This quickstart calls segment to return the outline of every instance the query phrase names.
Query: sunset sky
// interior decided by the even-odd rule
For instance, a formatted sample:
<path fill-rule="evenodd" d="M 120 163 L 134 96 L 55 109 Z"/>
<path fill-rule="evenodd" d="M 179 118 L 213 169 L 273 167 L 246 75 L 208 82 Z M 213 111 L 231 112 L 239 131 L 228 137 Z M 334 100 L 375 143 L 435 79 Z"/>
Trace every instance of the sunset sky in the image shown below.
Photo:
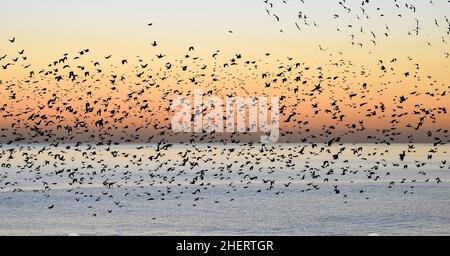
<path fill-rule="evenodd" d="M 305 5 L 298 1 L 271 1 L 273 9 L 261 0 L 199 0 L 187 1 L 179 0 L 157 1 L 133 0 L 129 1 L 109 0 L 0 0 L 1 21 L 0 40 L 0 56 L 8 55 L 0 64 L 5 65 L 18 55 L 18 51 L 25 49 L 26 60 L 22 60 L 6 69 L 0 69 L 0 79 L 5 84 L 13 84 L 27 78 L 30 70 L 37 72 L 68 52 L 73 65 L 90 65 L 97 60 L 101 62 L 103 71 L 117 72 L 133 78 L 137 72 L 135 68 L 141 58 L 155 72 L 168 61 L 179 67 L 190 46 L 195 46 L 194 56 L 201 58 L 202 62 L 189 62 L 199 70 L 202 65 L 208 65 L 207 76 L 214 72 L 208 67 L 220 66 L 238 53 L 246 60 L 256 60 L 259 64 L 258 71 L 247 69 L 236 69 L 228 76 L 234 83 L 240 79 L 257 94 L 264 82 L 255 80 L 263 72 L 271 70 L 276 74 L 280 65 L 300 62 L 311 67 L 311 71 L 304 71 L 303 76 L 314 80 L 318 77 L 317 67 L 323 67 L 325 77 L 347 74 L 344 80 L 339 79 L 339 86 L 355 88 L 360 93 L 355 101 L 358 105 L 368 100 L 370 106 L 382 102 L 394 106 L 393 101 L 403 94 L 418 91 L 424 93 L 406 106 L 404 111 L 412 111 L 417 103 L 424 104 L 430 108 L 449 107 L 448 94 L 433 98 L 423 95 L 427 92 L 434 92 L 440 95 L 449 89 L 450 74 L 448 66 L 450 59 L 445 56 L 450 50 L 449 24 L 445 16 L 450 14 L 450 6 L 446 0 L 424 1 L 398 1 L 400 8 L 396 8 L 393 0 L 379 0 L 360 9 L 361 1 L 347 1 L 346 8 L 352 9 L 349 13 L 335 0 L 319 1 L 305 0 Z M 303 112 L 312 112 L 309 105 L 318 102 L 324 107 L 329 107 L 331 98 L 348 99 L 346 90 L 336 89 L 306 101 Z M 18 99 L 27 101 L 34 108 L 43 103 L 31 92 L 31 87 L 27 87 L 22 94 L 17 89 Z M 359 116 L 350 108 L 347 114 L 355 123 L 366 115 L 368 105 Z M 449 128 L 450 123 L 449 115 L 442 114 L 436 127 Z M 76 61 L 71 59 L 84 49 L 89 49 L 88 57 Z M 333 70 L 330 63 L 342 61 L 348 64 L 345 68 Z M 380 69 L 380 59 L 386 66 L 394 68 L 384 77 Z M 19 104 L 3 93 L 0 103 Z M 359 87 L 364 82 L 373 86 L 371 92 L 363 92 Z M 292 91 L 274 90 L 274 95 L 292 95 Z M 382 93 L 378 90 L 387 86 L 385 82 L 397 84 Z M 210 56 L 220 49 L 218 64 Z M 307 16 L 308 25 L 298 18 L 299 14 Z M 45 84 L 51 92 L 60 89 L 50 84 Z M 420 31 L 415 36 L 416 20 L 419 20 Z M 161 83 L 162 87 L 171 87 L 170 80 Z M 163 60 L 156 60 L 156 54 L 167 55 Z M 123 66 L 120 62 L 126 58 L 131 65 Z M 311 127 L 319 129 L 323 122 L 319 122 Z M 14 37 L 16 41 L 13 45 L 7 40 Z M 2 120 L 2 124 L 10 124 L 12 120 Z M 106 64 L 105 57 L 109 55 L 113 56 Z M 73 104 L 84 107 L 85 101 Z M 416 11 L 405 6 L 412 3 Z M 157 41 L 158 47 L 150 46 L 153 41 Z M 72 91 L 71 96 L 76 97 L 78 92 Z M 101 86 L 110 86 L 103 84 L 96 90 L 101 93 Z M 412 74 L 408 77 L 404 76 L 405 71 Z M 372 121 L 374 130 L 378 121 Z M 361 75 L 362 66 L 367 73 Z M 408 121 L 417 122 L 414 116 Z M 311 114 L 303 120 L 312 119 Z M 107 76 L 100 78 L 108 82 Z M 362 92 L 366 97 L 359 99 Z M 180 73 L 180 77 L 190 77 Z M 273 14 L 280 18 L 279 23 Z M 376 41 L 376 47 L 370 40 Z"/>
<path fill-rule="evenodd" d="M 416 13 L 402 9 L 395 8 L 392 0 L 380 0 L 366 8 L 370 19 L 356 23 L 355 15 L 346 15 L 346 11 L 335 0 L 319 1 L 306 1 L 305 5 L 293 0 L 284 5 L 281 1 L 273 1 L 275 13 L 280 17 L 280 22 L 266 12 L 267 5 L 261 0 L 237 1 L 200 0 L 188 1 L 177 0 L 159 1 L 133 0 L 129 1 L 111 0 L 80 1 L 62 0 L 1 0 L 0 5 L 2 12 L 0 19 L 2 25 L 0 49 L 9 48 L 6 39 L 15 36 L 18 40 L 17 47 L 25 47 L 34 61 L 45 61 L 66 52 L 76 51 L 84 47 L 90 47 L 94 54 L 101 56 L 112 52 L 128 58 L 131 54 L 150 54 L 152 49 L 148 45 L 155 39 L 163 50 L 172 56 L 177 56 L 185 50 L 187 46 L 194 45 L 202 52 L 208 53 L 219 49 L 233 53 L 238 52 L 257 55 L 269 52 L 282 56 L 288 56 L 304 58 L 309 61 L 322 60 L 327 57 L 317 49 L 319 44 L 329 51 L 342 51 L 346 57 L 366 63 L 373 59 L 403 55 L 419 58 L 421 62 L 441 67 L 449 65 L 443 58 L 443 53 L 449 47 L 439 43 L 447 28 L 444 18 L 450 12 L 450 7 L 445 0 L 434 1 L 432 6 L 428 1 L 397 1 L 400 5 L 411 2 L 417 7 Z M 377 47 L 366 47 L 359 49 L 350 45 L 350 34 L 358 35 L 359 27 L 365 27 L 365 33 L 376 32 L 379 38 Z M 299 9 L 320 27 L 305 28 L 301 32 L 296 28 L 295 23 Z M 420 20 L 421 31 L 418 37 L 407 36 L 407 32 L 414 30 L 416 17 Z M 359 6 L 361 1 L 347 1 L 355 14 L 363 16 Z M 390 27 L 390 38 L 381 40 L 386 25 Z M 440 28 L 435 27 L 435 18 L 441 24 Z M 345 26 L 354 23 L 353 31 Z M 340 15 L 340 19 L 333 19 L 334 14 Z M 153 27 L 147 27 L 146 23 L 154 23 Z M 427 41 L 431 42 L 433 47 L 427 47 Z M 343 32 L 336 32 L 339 27 Z M 229 34 L 229 29 L 235 33 Z"/>

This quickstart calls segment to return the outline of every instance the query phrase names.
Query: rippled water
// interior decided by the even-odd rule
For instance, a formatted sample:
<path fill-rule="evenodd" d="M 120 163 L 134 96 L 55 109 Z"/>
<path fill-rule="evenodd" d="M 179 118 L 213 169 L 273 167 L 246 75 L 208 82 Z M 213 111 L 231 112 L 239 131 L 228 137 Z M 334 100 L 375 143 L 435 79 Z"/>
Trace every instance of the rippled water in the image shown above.
<path fill-rule="evenodd" d="M 4 150 L 0 159 L 2 164 L 11 162 L 11 168 L 2 167 L 0 183 L 0 235 L 66 235 L 70 234 L 91 235 L 367 235 L 376 233 L 382 235 L 450 235 L 450 166 L 441 162 L 450 159 L 447 147 L 440 147 L 431 160 L 427 159 L 431 145 L 416 145 L 414 152 L 408 153 L 404 163 L 398 160 L 398 153 L 408 149 L 407 145 L 396 145 L 382 148 L 364 144 L 361 156 L 354 155 L 350 149 L 361 147 L 357 145 L 347 145 L 347 150 L 328 167 L 323 167 L 324 162 L 341 147 L 331 147 L 331 154 L 320 152 L 320 148 L 307 148 L 304 155 L 294 154 L 290 157 L 280 157 L 291 152 L 298 152 L 304 145 L 282 145 L 266 155 L 258 149 L 241 149 L 255 154 L 251 161 L 261 161 L 252 170 L 239 166 L 247 161 L 243 155 L 232 153 L 230 159 L 220 152 L 230 148 L 220 147 L 211 151 L 205 146 L 200 147 L 196 154 L 205 153 L 203 159 L 212 158 L 217 162 L 198 160 L 199 167 L 178 167 L 181 156 L 177 155 L 186 151 L 188 147 L 172 147 L 159 161 L 164 162 L 171 160 L 167 167 L 158 169 L 158 161 L 143 160 L 141 165 L 137 160 L 157 154 L 152 148 L 136 150 L 136 144 L 114 148 L 125 155 L 111 159 L 111 154 L 102 148 L 95 149 L 96 155 L 90 160 L 80 154 L 95 151 L 86 149 L 77 152 L 72 149 L 55 148 L 48 150 L 65 156 L 64 166 L 60 161 L 53 162 L 37 171 L 34 169 L 48 158 L 52 159 L 52 154 L 43 155 L 34 161 L 34 166 L 24 168 L 23 151 L 33 155 L 43 146 L 36 146 L 11 154 Z M 56 170 L 80 167 L 75 177 L 86 177 L 82 184 L 69 184 L 68 171 L 55 175 Z M 205 170 L 204 180 L 190 185 L 199 170 Z M 271 191 L 262 179 L 271 179 L 276 181 Z M 320 178 L 311 178 L 309 167 L 316 168 Z M 368 179 L 368 169 L 381 177 L 377 180 Z M 101 184 L 106 180 L 120 185 L 107 188 Z M 252 180 L 239 173 L 239 169 L 259 179 Z M 237 161 L 230 169 L 218 170 L 220 166 L 228 164 Z M 340 168 L 359 171 L 342 175 Z M 333 185 L 339 186 L 339 195 L 334 190 Z M 390 181 L 395 181 L 393 188 L 388 188 Z M 336 171 L 332 174 L 326 175 L 330 168 Z M 437 176 L 444 182 L 437 185 Z M 173 171 L 166 168 L 172 166 L 178 166 Z M 326 176 L 330 179 L 329 183 L 322 181 Z M 313 190 L 308 183 L 318 186 Z M 80 169 L 89 164 L 92 168 Z M 427 163 L 422 167 L 416 167 L 421 163 Z M 193 194 L 200 187 L 200 192 Z M 425 172 L 426 176 L 418 173 Z"/>

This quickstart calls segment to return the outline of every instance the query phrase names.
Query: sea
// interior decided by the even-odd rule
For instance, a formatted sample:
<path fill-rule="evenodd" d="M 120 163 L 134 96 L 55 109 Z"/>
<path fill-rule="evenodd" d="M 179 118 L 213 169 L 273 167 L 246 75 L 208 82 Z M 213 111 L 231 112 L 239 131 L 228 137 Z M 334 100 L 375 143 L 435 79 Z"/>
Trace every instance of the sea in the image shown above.
<path fill-rule="evenodd" d="M 278 144 L 274 146 L 222 145 L 173 145 L 159 153 L 154 145 L 83 146 L 65 145 L 53 146 L 39 144 L 35 145 L 3 145 L 0 149 L 0 235 L 86 236 L 90 235 L 133 236 L 194 235 L 227 235 L 236 236 L 257 235 L 344 236 L 450 235 L 450 147 L 425 144 L 397 144 L 389 145 L 355 144 L 334 145 L 330 147 L 301 144 Z M 190 158 L 184 166 L 180 166 L 184 158 Z M 406 151 L 403 162 L 398 156 Z M 332 158 L 339 152 L 338 159 Z"/>

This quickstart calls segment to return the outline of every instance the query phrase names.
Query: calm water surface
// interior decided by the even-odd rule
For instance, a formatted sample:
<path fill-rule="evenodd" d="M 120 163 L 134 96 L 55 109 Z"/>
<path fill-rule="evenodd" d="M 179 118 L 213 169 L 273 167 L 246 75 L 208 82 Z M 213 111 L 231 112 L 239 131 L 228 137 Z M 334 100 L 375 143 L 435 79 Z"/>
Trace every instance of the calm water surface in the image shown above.
<path fill-rule="evenodd" d="M 200 167 L 178 167 L 174 170 L 158 169 L 158 162 L 146 160 L 141 166 L 132 161 L 155 154 L 150 148 L 137 150 L 135 146 L 121 146 L 114 149 L 126 155 L 112 158 L 110 153 L 97 148 L 95 162 L 83 157 L 72 149 L 51 149 L 54 153 L 64 151 L 65 164 L 50 165 L 35 171 L 35 167 L 40 164 L 36 160 L 32 169 L 27 166 L 22 157 L 23 151 L 33 155 L 41 147 L 37 146 L 14 153 L 13 158 L 8 160 L 9 153 L 3 152 L 0 163 L 12 163 L 10 168 L 3 166 L 0 173 L 0 235 L 67 235 L 71 234 L 88 235 L 366 235 L 370 234 L 391 235 L 450 235 L 450 172 L 448 164 L 441 162 L 450 158 L 446 147 L 441 147 L 431 160 L 426 159 L 431 147 L 427 145 L 418 145 L 398 167 L 398 153 L 408 149 L 406 145 L 398 145 L 387 148 L 389 153 L 371 156 L 371 152 L 385 152 L 386 149 L 364 144 L 363 156 L 355 157 L 349 149 L 329 167 L 322 167 L 324 162 L 330 156 L 309 147 L 305 155 L 294 157 L 292 162 L 270 162 L 271 156 L 264 156 L 252 170 L 243 168 L 243 172 L 259 178 L 251 181 L 239 174 L 241 164 L 247 161 L 243 156 L 233 155 L 228 159 L 219 153 L 226 147 L 207 152 L 204 147 L 206 156 L 213 158 L 217 163 L 199 161 Z M 56 170 L 80 167 L 75 177 L 86 177 L 83 184 L 71 185 L 67 171 L 57 175 Z M 186 148 L 173 147 L 159 160 L 177 162 L 178 153 L 185 152 Z M 302 149 L 302 145 L 282 145 L 271 154 L 279 156 Z M 189 184 L 199 170 L 206 170 L 202 183 L 210 185 Z M 306 166 L 316 169 L 321 178 L 312 178 Z M 231 168 L 220 171 L 218 166 L 238 160 Z M 381 177 L 376 181 L 366 178 L 371 170 Z M 270 191 L 263 179 L 277 180 Z M 120 185 L 109 188 L 101 185 L 106 180 Z M 342 168 L 360 171 L 342 175 Z M 309 183 L 313 183 L 318 187 L 309 190 Z M 339 186 L 339 195 L 334 190 L 333 185 Z M 438 176 L 443 182 L 438 185 L 435 180 Z M 415 166 L 420 162 L 426 162 L 424 167 Z M 330 183 L 323 182 L 323 177 L 329 177 Z M 393 188 L 388 188 L 390 181 L 395 181 Z M 336 173 L 327 175 L 330 167 Z M 341 147 L 331 148 L 332 154 Z M 125 154 L 137 154 L 136 158 L 130 157 Z M 89 164 L 91 168 L 80 168 Z M 361 146 L 347 146 L 355 149 Z M 38 159 L 45 162 L 45 156 Z M 112 170 L 104 168 L 107 164 Z M 96 163 L 101 158 L 104 162 Z M 200 187 L 200 192 L 193 194 Z M 424 171 L 426 176 L 418 173 Z"/>

